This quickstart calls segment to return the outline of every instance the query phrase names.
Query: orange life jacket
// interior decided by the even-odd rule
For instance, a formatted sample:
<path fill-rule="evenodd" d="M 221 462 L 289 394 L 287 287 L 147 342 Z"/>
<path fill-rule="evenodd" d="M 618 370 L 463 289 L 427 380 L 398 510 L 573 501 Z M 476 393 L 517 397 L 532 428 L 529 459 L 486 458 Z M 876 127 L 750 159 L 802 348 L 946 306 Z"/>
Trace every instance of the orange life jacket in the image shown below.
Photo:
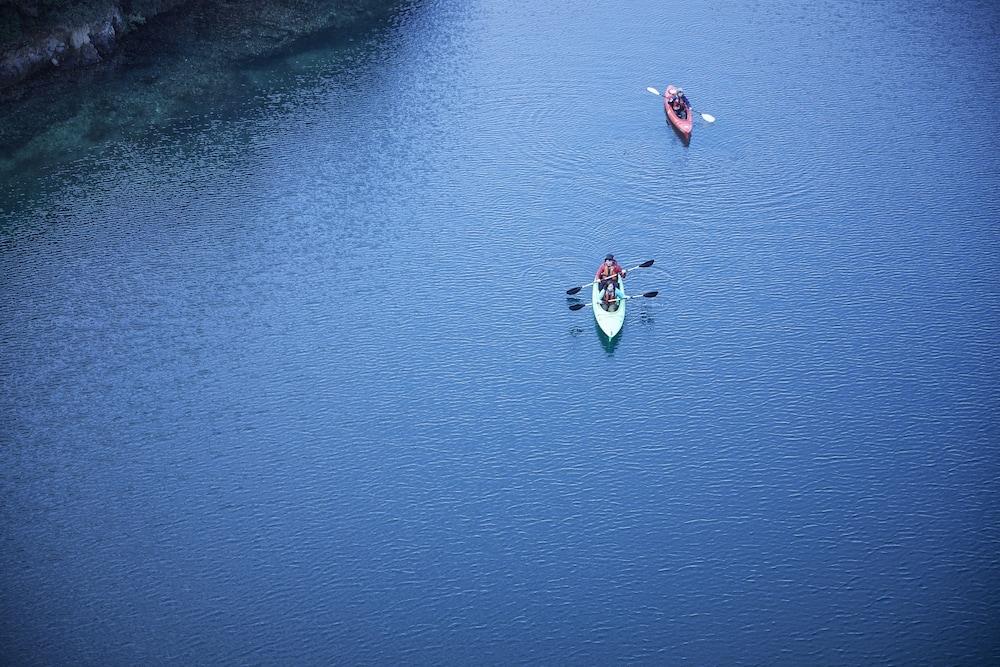
<path fill-rule="evenodd" d="M 621 266 L 615 261 L 610 268 L 606 263 L 602 263 L 597 275 L 598 280 L 600 280 L 614 276 L 621 273 Z"/>

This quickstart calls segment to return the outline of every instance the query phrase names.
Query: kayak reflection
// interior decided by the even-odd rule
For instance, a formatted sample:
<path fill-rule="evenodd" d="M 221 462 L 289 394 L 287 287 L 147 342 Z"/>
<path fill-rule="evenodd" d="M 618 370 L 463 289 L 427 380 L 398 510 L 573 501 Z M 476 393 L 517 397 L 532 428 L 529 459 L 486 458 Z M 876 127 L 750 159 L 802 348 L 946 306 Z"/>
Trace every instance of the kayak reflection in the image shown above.
<path fill-rule="evenodd" d="M 607 336 L 601 328 L 600 324 L 595 319 L 594 328 L 596 333 L 605 351 L 609 356 L 612 355 L 621 342 L 625 331 L 619 331 L 616 336 L 611 337 Z"/>

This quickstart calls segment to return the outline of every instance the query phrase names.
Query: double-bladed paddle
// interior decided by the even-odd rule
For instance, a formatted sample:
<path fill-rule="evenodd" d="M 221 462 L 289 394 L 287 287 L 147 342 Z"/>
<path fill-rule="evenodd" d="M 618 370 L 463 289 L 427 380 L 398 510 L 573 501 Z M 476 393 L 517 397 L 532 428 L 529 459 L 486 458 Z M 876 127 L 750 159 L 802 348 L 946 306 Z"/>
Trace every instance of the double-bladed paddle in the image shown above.
<path fill-rule="evenodd" d="M 709 123 L 714 123 L 716 119 L 710 114 L 698 112 L 692 109 L 692 113 L 698 113 L 702 119 Z M 655 88 L 651 87 L 647 87 L 646 90 L 654 95 L 661 96 L 661 93 Z"/>
<path fill-rule="evenodd" d="M 573 295 L 579 293 L 583 288 L 591 286 L 598 282 L 596 280 L 586 284 L 566 290 L 566 295 Z M 647 268 L 653 265 L 655 260 L 651 259 L 633 267 L 626 269 L 625 272 L 632 271 L 641 268 Z M 616 274 L 604 279 L 605 280 L 617 278 L 616 277 L 621 274 Z"/>
<path fill-rule="evenodd" d="M 637 298 L 652 298 L 658 296 L 658 291 L 649 291 L 651 292 L 646 292 L 639 295 L 629 295 L 622 298 L 624 299 L 616 299 L 613 301 L 625 300 Z M 571 311 L 576 311 L 586 307 L 591 307 L 592 303 L 580 303 L 568 306 Z"/>

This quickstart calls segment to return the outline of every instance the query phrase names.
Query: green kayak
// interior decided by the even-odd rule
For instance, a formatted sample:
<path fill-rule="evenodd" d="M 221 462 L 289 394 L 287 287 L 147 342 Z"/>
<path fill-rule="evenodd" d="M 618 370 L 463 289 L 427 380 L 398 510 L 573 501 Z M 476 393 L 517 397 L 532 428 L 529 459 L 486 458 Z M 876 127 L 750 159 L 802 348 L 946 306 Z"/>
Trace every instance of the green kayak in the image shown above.
<path fill-rule="evenodd" d="M 605 311 L 601 304 L 601 294 L 599 286 L 595 281 L 592 290 L 592 308 L 598 325 L 603 332 L 611 339 L 618 334 L 623 326 L 627 301 L 621 300 L 616 311 Z M 624 286 L 622 278 L 618 276 L 618 286 L 624 295 Z"/>

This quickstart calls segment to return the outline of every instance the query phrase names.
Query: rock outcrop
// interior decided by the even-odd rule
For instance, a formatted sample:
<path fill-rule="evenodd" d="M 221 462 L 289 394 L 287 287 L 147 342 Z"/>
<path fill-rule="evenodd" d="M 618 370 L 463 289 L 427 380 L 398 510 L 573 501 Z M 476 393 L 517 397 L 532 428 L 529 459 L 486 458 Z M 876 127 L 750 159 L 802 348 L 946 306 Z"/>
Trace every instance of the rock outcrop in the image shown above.
<path fill-rule="evenodd" d="M 60 16 L 42 14 L 24 19 L 15 32 L 2 19 L 11 17 L 11 0 L 0 0 L 0 182 L 15 175 L 28 180 L 42 164 L 47 168 L 95 152 L 126 136 L 136 140 L 181 118 L 186 123 L 205 110 L 234 113 L 263 88 L 274 84 L 255 75 L 269 65 L 296 53 L 386 28 L 404 0 L 130 0 L 15 0 L 26 5 L 62 7 Z"/>
<path fill-rule="evenodd" d="M 219 51 L 230 51 L 234 57 L 254 57 L 282 48 L 303 35 L 332 26 L 349 24 L 362 16 L 384 14 L 386 8 L 396 4 L 393 0 L 20 0 L 0 0 L 0 100 L 18 97 L 11 90 L 32 78 L 56 70 L 66 70 L 98 64 L 111 58 L 127 33 L 142 43 L 145 35 L 156 44 L 175 39 L 164 31 L 168 26 L 190 31 L 193 38 L 215 40 Z"/>
<path fill-rule="evenodd" d="M 110 56 L 114 52 L 119 38 L 128 28 L 120 8 L 114 7 L 97 19 L 82 25 L 55 27 L 47 34 L 36 37 L 23 46 L 12 48 L 0 55 L 0 89 L 16 84 L 33 75 L 48 69 L 60 67 L 69 68 L 95 64 Z"/>

